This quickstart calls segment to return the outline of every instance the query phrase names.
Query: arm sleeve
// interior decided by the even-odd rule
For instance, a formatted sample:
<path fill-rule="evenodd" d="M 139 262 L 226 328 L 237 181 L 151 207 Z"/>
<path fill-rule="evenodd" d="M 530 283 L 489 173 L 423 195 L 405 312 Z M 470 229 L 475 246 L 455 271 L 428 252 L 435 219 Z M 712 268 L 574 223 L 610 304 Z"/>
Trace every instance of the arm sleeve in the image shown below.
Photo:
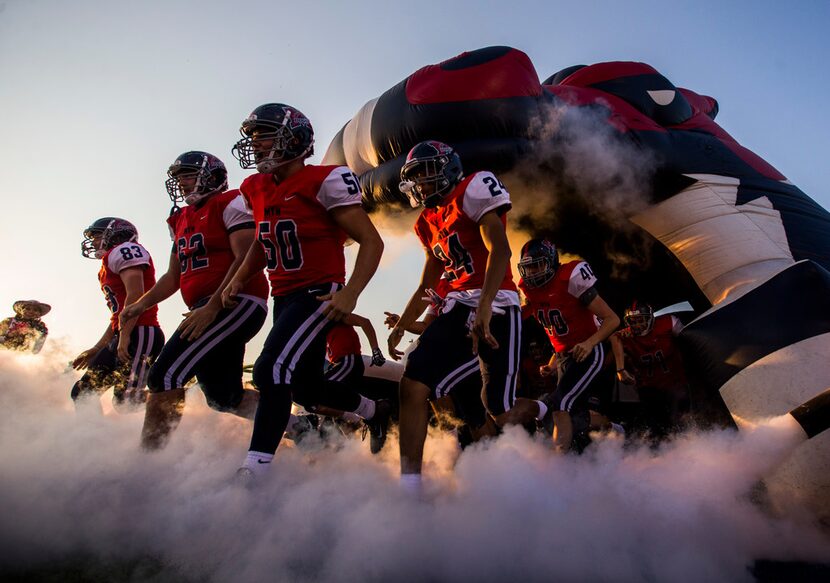
<path fill-rule="evenodd" d="M 143 246 L 136 242 L 126 242 L 115 247 L 110 253 L 107 259 L 109 269 L 114 273 L 120 273 L 122 270 L 133 267 L 146 267 L 150 265 L 150 254 Z"/>
<path fill-rule="evenodd" d="M 317 201 L 327 210 L 343 206 L 362 204 L 362 197 L 358 179 L 356 175 L 347 167 L 343 166 L 334 169 L 326 178 L 323 182 L 317 194 Z"/>
<path fill-rule="evenodd" d="M 464 196 L 462 207 L 463 212 L 477 224 L 486 213 L 498 209 L 503 213 L 511 208 L 510 196 L 505 186 L 490 172 L 477 172 L 468 184 Z"/>
<path fill-rule="evenodd" d="M 246 203 L 244 197 L 240 194 L 228 203 L 223 212 L 223 222 L 228 232 L 231 232 L 242 229 L 255 228 L 253 216 Z"/>
<path fill-rule="evenodd" d="M 582 261 L 576 265 L 571 273 L 568 284 L 568 292 L 573 296 L 577 298 L 581 298 L 585 292 L 596 285 L 597 280 L 590 267 L 587 262 Z"/>

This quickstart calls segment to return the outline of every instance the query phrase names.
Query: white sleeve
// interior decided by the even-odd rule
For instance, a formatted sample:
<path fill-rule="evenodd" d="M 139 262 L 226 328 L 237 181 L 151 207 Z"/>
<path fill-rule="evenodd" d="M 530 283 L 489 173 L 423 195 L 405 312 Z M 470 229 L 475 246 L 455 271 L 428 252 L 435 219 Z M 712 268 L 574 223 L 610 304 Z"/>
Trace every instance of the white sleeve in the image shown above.
<path fill-rule="evenodd" d="M 175 238 L 175 233 L 172 225 L 168 224 L 168 227 L 169 235 L 172 241 L 175 243 L 176 239 Z"/>
<path fill-rule="evenodd" d="M 227 204 L 223 212 L 223 221 L 225 226 L 228 231 L 232 231 L 241 228 L 254 228 L 254 221 L 252 213 L 247 207 L 244 197 L 240 194 Z"/>
<path fill-rule="evenodd" d="M 680 334 L 684 327 L 684 326 L 677 316 L 671 315 L 672 324 L 671 331 L 672 335 L 676 336 Z"/>
<path fill-rule="evenodd" d="M 347 167 L 343 166 L 334 169 L 323 182 L 317 195 L 317 199 L 323 206 L 327 210 L 342 206 L 361 204 L 362 198 L 359 181 L 356 175 Z"/>
<path fill-rule="evenodd" d="M 136 242 L 125 242 L 115 247 L 107 257 L 108 267 L 113 273 L 119 273 L 126 268 L 150 266 L 150 256 L 148 251 L 140 244 Z"/>
<path fill-rule="evenodd" d="M 568 292 L 573 296 L 578 298 L 597 283 L 597 279 L 587 262 L 582 261 L 577 264 L 571 273 L 568 284 Z"/>
<path fill-rule="evenodd" d="M 494 174 L 488 171 L 482 171 L 475 174 L 468 184 L 463 198 L 463 212 L 475 222 L 478 223 L 483 215 L 490 211 L 506 206 L 510 208 L 511 204 L 509 194 L 506 188 L 497 178 Z"/>

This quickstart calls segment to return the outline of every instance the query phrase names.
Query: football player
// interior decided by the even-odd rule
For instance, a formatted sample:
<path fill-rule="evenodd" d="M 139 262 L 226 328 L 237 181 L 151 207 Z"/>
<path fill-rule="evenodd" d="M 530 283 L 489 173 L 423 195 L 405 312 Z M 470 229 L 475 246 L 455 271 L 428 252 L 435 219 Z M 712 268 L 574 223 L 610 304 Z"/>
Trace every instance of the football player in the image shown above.
<path fill-rule="evenodd" d="M 415 225 L 415 231 L 425 250 L 426 258 L 420 281 L 388 338 L 389 355 L 397 361 L 403 354 L 397 347 L 405 332 L 425 309 L 429 301 L 423 295 L 437 286 L 441 273 L 446 273 L 449 289 L 439 315 L 423 332 L 416 347 L 409 355 L 400 387 L 400 426 L 401 482 L 406 489 L 417 491 L 421 488 L 422 457 L 428 422 L 428 401 L 446 396 L 458 385 L 471 377 L 479 378 L 484 387 L 480 392 L 486 408 L 500 426 L 504 424 L 514 404 L 521 328 L 518 292 L 512 280 L 510 261 L 511 253 L 506 233 L 506 214 L 511 206 L 509 195 L 503 184 L 491 172 L 476 172 L 464 178 L 460 156 L 449 146 L 436 140 L 418 143 L 411 149 L 401 170 L 400 190 L 408 195 L 413 206 L 422 206 L 423 210 Z"/>
<path fill-rule="evenodd" d="M 45 342 L 49 330 L 41 318 L 52 310 L 50 305 L 34 300 L 18 300 L 13 305 L 15 316 L 0 321 L 0 346 L 9 349 L 23 351 L 30 351 L 35 354 L 39 353 Z"/>
<path fill-rule="evenodd" d="M 619 318 L 597 292 L 597 279 L 586 261 L 571 261 L 561 265 L 556 247 L 546 239 L 531 239 L 522 248 L 518 269 L 521 276 L 519 286 L 526 298 L 527 308 L 545 329 L 555 352 L 549 364 L 540 368 L 543 375 L 558 374 L 558 380 L 555 391 L 541 402 L 540 416 L 552 414 L 554 444 L 559 451 L 569 451 L 575 434 L 586 432 L 590 425 L 590 406 L 592 400 L 603 400 L 605 389 L 610 389 L 612 380 L 607 373 L 610 364 L 605 340 L 619 327 Z"/>
<path fill-rule="evenodd" d="M 625 312 L 624 321 L 627 326 L 610 337 L 616 364 L 618 380 L 623 383 L 636 385 L 644 415 L 643 424 L 655 437 L 663 437 L 678 424 L 682 415 L 689 410 L 689 390 L 681 353 L 675 339 L 684 327 L 676 316 L 669 314 L 656 317 L 650 304 L 636 302 Z"/>
<path fill-rule="evenodd" d="M 363 393 L 361 389 L 364 381 L 365 366 L 361 351 L 360 339 L 354 327 L 360 327 L 369 342 L 372 354 L 370 366 L 382 367 L 386 361 L 379 347 L 376 333 L 372 324 L 367 318 L 356 314 L 351 314 L 330 328 L 326 340 L 326 350 L 327 364 L 324 375 L 327 382 L 342 383 L 354 391 Z M 319 405 L 315 409 L 316 413 L 355 424 L 361 421 L 360 417 L 350 412 L 339 411 Z M 373 454 L 379 453 L 385 443 L 386 433 L 378 435 L 371 432 L 370 449 Z M 294 439 L 296 429 L 308 428 L 308 424 L 296 425 L 300 419 L 292 414 L 286 430 L 286 436 Z M 390 400 L 393 396 L 388 394 L 383 397 Z"/>
<path fill-rule="evenodd" d="M 111 319 L 105 331 L 95 346 L 79 354 L 72 363 L 75 370 L 87 369 L 86 373 L 74 385 L 71 392 L 72 399 L 105 391 L 110 386 L 114 386 L 113 404 L 119 407 L 126 402 L 136 404 L 145 401 L 144 389 L 150 365 L 162 348 L 164 337 L 157 318 L 157 309 L 153 308 L 122 325 L 118 319 L 125 306 L 138 300 L 144 292 L 155 284 L 155 271 L 151 255 L 138 241 L 138 232 L 133 224 L 121 218 L 105 217 L 93 222 L 84 232 L 82 256 L 102 260 L 98 276 L 101 288 L 111 313 Z"/>
<path fill-rule="evenodd" d="M 389 402 L 370 400 L 351 390 L 331 390 L 330 384 L 324 383 L 322 365 L 329 328 L 353 313 L 358 297 L 377 269 L 384 245 L 363 207 L 358 177 L 347 167 L 307 165 L 306 160 L 313 152 L 313 129 L 307 117 L 294 107 L 273 102 L 257 107 L 241 125 L 241 138 L 232 149 L 243 169 L 257 168 L 258 173 L 245 179 L 240 189 L 255 218 L 258 239 L 249 249 L 243 264 L 222 293 L 225 306 L 235 306 L 246 282 L 266 268 L 274 301 L 273 325 L 252 374 L 260 393 L 250 448 L 239 475 L 250 476 L 266 469 L 271 462 L 289 418 L 292 399 L 312 412 L 318 405 L 353 413 L 367 421 L 377 435 L 385 434 L 390 410 Z M 350 237 L 360 246 L 352 274 L 346 283 L 344 243 Z"/>
<path fill-rule="evenodd" d="M 135 303 L 126 307 L 121 316 L 123 322 L 130 320 L 180 290 L 188 311 L 178 328 L 165 345 L 149 374 L 150 395 L 147 404 L 142 440 L 145 449 L 160 448 L 181 417 L 186 385 L 195 375 L 211 408 L 252 419 L 258 398 L 257 391 L 242 388 L 242 369 L 246 343 L 261 329 L 267 314 L 267 283 L 262 273 L 256 274 L 239 293 L 237 306 L 224 308 L 221 301 L 221 291 L 236 272 L 254 238 L 254 221 L 238 191 L 228 189 L 226 166 L 216 157 L 204 151 L 189 151 L 180 155 L 169 167 L 165 184 L 167 192 L 174 204 L 174 211 L 167 219 L 173 243 L 167 272 Z"/>

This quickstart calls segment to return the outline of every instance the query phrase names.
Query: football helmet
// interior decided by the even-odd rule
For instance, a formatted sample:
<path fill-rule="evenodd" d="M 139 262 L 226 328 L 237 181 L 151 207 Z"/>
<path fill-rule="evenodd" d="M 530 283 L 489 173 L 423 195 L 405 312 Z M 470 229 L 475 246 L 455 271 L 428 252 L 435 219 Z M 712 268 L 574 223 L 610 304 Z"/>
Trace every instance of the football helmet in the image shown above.
<path fill-rule="evenodd" d="M 426 141 L 418 144 L 409 151 L 405 162 L 401 169 L 399 190 L 408 196 L 412 207 L 423 206 L 427 208 L 433 208 L 463 180 L 463 172 L 460 156 L 449 146 L 439 141 Z"/>
<path fill-rule="evenodd" d="M 651 332 L 654 324 L 654 312 L 652 306 L 644 303 L 640 304 L 635 301 L 633 305 L 626 310 L 624 317 L 625 324 L 629 327 L 632 333 L 637 336 L 644 336 Z"/>
<path fill-rule="evenodd" d="M 166 190 L 174 204 L 184 202 L 189 205 L 196 204 L 215 193 L 227 190 L 228 184 L 226 167 L 223 162 L 211 154 L 201 151 L 189 151 L 179 155 L 167 171 L 168 178 L 165 182 Z M 188 193 L 183 190 L 181 183 L 181 179 L 193 179 L 192 189 L 187 183 Z"/>
<path fill-rule="evenodd" d="M 82 243 L 82 253 L 83 257 L 100 259 L 111 249 L 122 243 L 137 240 L 138 234 L 136 227 L 128 221 L 115 217 L 103 217 L 95 221 L 84 230 L 84 239 Z"/>
<path fill-rule="evenodd" d="M 518 270 L 525 284 L 532 288 L 539 287 L 549 282 L 555 275 L 560 265 L 558 253 L 555 245 L 546 239 L 531 239 L 525 243 L 521 250 Z"/>
<path fill-rule="evenodd" d="M 242 124 L 240 130 L 242 137 L 231 150 L 243 169 L 255 168 L 262 173 L 272 173 L 281 166 L 298 159 L 303 159 L 313 155 L 313 129 L 309 120 L 302 112 L 288 105 L 276 103 L 269 103 L 257 107 Z M 270 148 L 259 148 L 259 143 L 272 141 Z"/>

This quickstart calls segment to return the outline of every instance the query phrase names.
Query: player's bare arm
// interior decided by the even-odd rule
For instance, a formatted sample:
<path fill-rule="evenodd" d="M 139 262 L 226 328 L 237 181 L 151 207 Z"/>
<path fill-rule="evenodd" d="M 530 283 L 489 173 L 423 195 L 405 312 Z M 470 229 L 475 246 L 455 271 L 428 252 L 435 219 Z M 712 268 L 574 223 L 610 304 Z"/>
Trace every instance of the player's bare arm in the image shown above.
<path fill-rule="evenodd" d="M 482 291 L 472 331 L 473 352 L 478 353 L 478 343 L 482 340 L 494 348 L 498 348 L 498 344 L 491 334 L 489 325 L 492 314 L 492 305 L 510 261 L 511 252 L 505 229 L 497 211 L 493 210 L 483 215 L 479 222 L 482 239 L 489 252 Z"/>
<path fill-rule="evenodd" d="M 247 282 L 256 274 L 264 270 L 267 265 L 267 259 L 261 244 L 255 240 L 249 245 L 244 259 L 239 267 L 228 283 L 222 289 L 221 295 L 222 305 L 225 307 L 233 307 L 238 303 L 235 298 L 242 290 Z"/>
<path fill-rule="evenodd" d="M 388 353 L 393 360 L 400 360 L 404 353 L 396 348 L 403 337 L 404 333 L 417 319 L 424 311 L 429 304 L 429 300 L 424 299 L 425 289 L 435 287 L 444 270 L 443 263 L 434 256 L 430 251 L 425 249 L 425 262 L 420 282 L 410 298 L 402 314 L 390 332 L 387 341 Z"/>
<path fill-rule="evenodd" d="M 380 350 L 376 332 L 370 320 L 362 316 L 355 314 L 351 314 L 344 318 L 343 323 L 350 326 L 360 327 L 369 342 L 372 354 L 372 366 L 380 366 L 385 363 L 385 358 Z"/>
<path fill-rule="evenodd" d="M 119 274 L 125 287 L 126 292 L 125 303 L 127 305 L 134 303 L 144 294 L 144 266 L 140 267 L 133 267 L 122 270 Z M 125 362 L 129 361 L 130 357 L 129 352 L 130 339 L 132 331 L 136 323 L 136 319 L 131 319 L 119 328 L 119 339 L 117 349 L 117 354 L 120 361 Z"/>
<path fill-rule="evenodd" d="M 114 335 L 114 331 L 108 322 L 107 328 L 97 343 L 93 347 L 86 350 L 81 353 L 73 360 L 72 365 L 75 370 L 79 370 L 87 368 L 89 361 L 108 344 Z"/>
<path fill-rule="evenodd" d="M 137 318 L 145 311 L 168 298 L 177 292 L 180 287 L 180 260 L 176 254 L 171 253 L 169 262 L 168 269 L 157 281 L 155 285 L 143 294 L 139 300 L 131 304 L 127 304 L 120 314 L 120 326 L 123 327 L 127 321 Z"/>
<path fill-rule="evenodd" d="M 599 329 L 586 340 L 575 345 L 571 350 L 571 354 L 577 362 L 582 362 L 592 351 L 597 344 L 610 337 L 619 326 L 621 320 L 601 297 L 598 295 L 586 306 L 590 311 L 601 320 L 602 323 Z"/>
<path fill-rule="evenodd" d="M 339 321 L 354 310 L 359 296 L 374 274 L 378 266 L 383 252 L 384 244 L 375 227 L 362 207 L 356 204 L 332 209 L 330 213 L 335 222 L 360 246 L 352 274 L 344 288 L 336 292 L 317 298 L 330 303 L 323 311 L 330 320 Z"/>
<path fill-rule="evenodd" d="M 624 384 L 633 384 L 635 381 L 634 377 L 625 369 L 625 357 L 623 345 L 618 332 L 615 332 L 609 337 L 615 361 L 617 379 Z"/>
<path fill-rule="evenodd" d="M 222 282 L 205 305 L 190 311 L 184 314 L 184 319 L 179 327 L 183 339 L 192 340 L 199 338 L 215 319 L 223 307 L 222 292 L 235 275 L 245 259 L 248 250 L 254 242 L 255 229 L 251 228 L 238 230 L 229 234 L 229 241 L 234 258 Z"/>

